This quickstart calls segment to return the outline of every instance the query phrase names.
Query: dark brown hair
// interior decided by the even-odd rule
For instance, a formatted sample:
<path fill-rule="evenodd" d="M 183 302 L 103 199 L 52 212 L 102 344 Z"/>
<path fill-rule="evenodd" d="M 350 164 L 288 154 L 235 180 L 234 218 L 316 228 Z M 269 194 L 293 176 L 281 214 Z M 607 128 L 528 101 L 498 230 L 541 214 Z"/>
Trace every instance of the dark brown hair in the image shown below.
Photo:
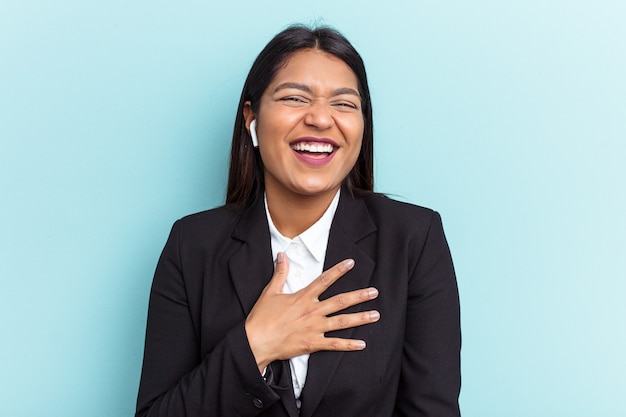
<path fill-rule="evenodd" d="M 251 138 L 245 126 L 243 111 L 245 102 L 250 101 L 253 112 L 257 112 L 262 94 L 273 79 L 276 73 L 293 53 L 303 49 L 318 49 L 338 57 L 350 67 L 356 76 L 361 97 L 364 122 L 364 131 L 360 153 L 354 167 L 344 181 L 344 185 L 351 194 L 368 194 L 373 192 L 373 127 L 370 94 L 363 60 L 347 39 L 336 30 L 326 27 L 310 28 L 298 25 L 290 27 L 276 35 L 261 52 L 253 64 L 244 85 L 237 111 L 232 141 L 228 183 L 227 187 L 226 204 L 231 203 L 241 208 L 249 206 L 262 195 L 264 188 L 263 165 L 258 150 L 252 146 Z"/>

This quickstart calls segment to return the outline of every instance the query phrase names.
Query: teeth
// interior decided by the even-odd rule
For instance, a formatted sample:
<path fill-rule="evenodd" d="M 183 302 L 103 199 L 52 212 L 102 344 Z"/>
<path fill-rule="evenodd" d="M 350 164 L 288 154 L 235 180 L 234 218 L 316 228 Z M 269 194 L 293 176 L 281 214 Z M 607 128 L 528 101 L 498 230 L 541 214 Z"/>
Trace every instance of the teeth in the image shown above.
<path fill-rule="evenodd" d="M 330 144 L 322 144 L 312 143 L 300 142 L 293 145 L 292 144 L 292 148 L 297 151 L 304 151 L 314 153 L 333 153 L 333 146 Z"/>

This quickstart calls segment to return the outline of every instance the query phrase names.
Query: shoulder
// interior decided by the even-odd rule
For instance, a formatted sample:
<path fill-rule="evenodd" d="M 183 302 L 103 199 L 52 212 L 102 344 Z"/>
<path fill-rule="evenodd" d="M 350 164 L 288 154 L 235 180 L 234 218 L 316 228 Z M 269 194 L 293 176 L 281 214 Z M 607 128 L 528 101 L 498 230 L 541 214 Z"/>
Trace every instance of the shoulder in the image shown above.
<path fill-rule="evenodd" d="M 172 227 L 172 232 L 186 238 L 192 238 L 196 236 L 218 235 L 222 233 L 229 235 L 237 224 L 241 216 L 242 212 L 231 205 L 225 205 L 219 207 L 185 216 L 177 220 Z"/>
<path fill-rule="evenodd" d="M 425 227 L 428 228 L 433 221 L 439 221 L 439 214 L 432 209 L 421 206 L 392 199 L 382 194 L 373 194 L 362 199 L 377 226 L 392 226 L 412 229 L 417 228 L 421 229 Z"/>
<path fill-rule="evenodd" d="M 189 226 L 194 227 L 206 224 L 212 224 L 233 221 L 240 217 L 242 211 L 237 209 L 232 205 L 224 205 L 218 207 L 203 211 L 187 215 L 177 220 L 175 223 L 185 227 Z"/>
<path fill-rule="evenodd" d="M 442 259 L 450 259 L 450 254 L 441 219 L 439 213 L 429 208 L 394 200 L 383 195 L 379 194 L 365 198 L 364 202 L 376 226 L 379 243 L 393 254 L 394 259 L 407 259 L 411 271 L 420 261 L 428 265 L 435 263 Z"/>
<path fill-rule="evenodd" d="M 410 245 L 422 245 L 431 233 L 440 234 L 442 229 L 441 221 L 438 213 L 428 208 L 395 200 L 380 194 L 370 194 L 366 196 L 356 196 L 346 195 L 343 204 L 341 200 L 336 217 L 337 221 L 337 226 L 342 228 L 346 233 L 356 241 L 368 236 L 377 235 L 376 239 L 384 246 L 390 248 L 406 247 Z"/>

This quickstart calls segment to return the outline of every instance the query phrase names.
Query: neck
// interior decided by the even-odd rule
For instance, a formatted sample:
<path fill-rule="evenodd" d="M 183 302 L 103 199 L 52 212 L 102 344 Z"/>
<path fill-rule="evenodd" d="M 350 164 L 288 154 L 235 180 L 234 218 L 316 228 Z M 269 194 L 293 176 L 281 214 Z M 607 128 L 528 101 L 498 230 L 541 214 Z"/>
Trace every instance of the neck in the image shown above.
<path fill-rule="evenodd" d="M 337 192 L 338 188 L 318 195 L 306 196 L 283 192 L 276 189 L 266 189 L 267 205 L 273 222 L 279 232 L 284 236 L 291 239 L 305 231 L 321 218 L 329 206 Z"/>

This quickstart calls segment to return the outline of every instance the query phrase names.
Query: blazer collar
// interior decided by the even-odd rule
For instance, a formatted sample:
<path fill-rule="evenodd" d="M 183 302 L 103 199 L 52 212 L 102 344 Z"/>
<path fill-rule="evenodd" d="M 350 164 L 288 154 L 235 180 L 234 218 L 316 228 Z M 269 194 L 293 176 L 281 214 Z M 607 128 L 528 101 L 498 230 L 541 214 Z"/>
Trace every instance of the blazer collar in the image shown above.
<path fill-rule="evenodd" d="M 273 263 L 268 223 L 264 210 L 263 199 L 257 199 L 255 203 L 243 212 L 232 234 L 232 238 L 241 242 L 241 245 L 228 262 L 231 277 L 245 315 L 248 315 L 263 289 L 272 277 L 274 267 Z"/>
<path fill-rule="evenodd" d="M 262 291 L 272 277 L 274 269 L 269 228 L 262 198 L 258 198 L 255 203 L 242 213 L 240 218 L 232 233 L 232 238 L 242 244 L 235 252 L 228 262 L 231 278 L 245 316 L 247 317 Z M 272 383 L 272 387 L 279 396 L 287 413 L 291 417 L 299 417 L 292 386 L 289 363 L 288 361 L 274 361 L 270 366 L 275 379 Z"/>
<path fill-rule="evenodd" d="M 337 294 L 368 287 L 370 283 L 375 264 L 373 252 L 369 254 L 364 244 L 367 237 L 376 231 L 376 227 L 370 216 L 365 203 L 362 199 L 352 197 L 348 191 L 344 189 L 341 194 L 339 205 L 331 226 L 324 268 L 326 270 L 344 259 L 354 259 L 355 265 L 352 270 L 343 276 L 319 297 L 321 301 Z M 301 403 L 300 417 L 309 417 L 313 415 L 333 377 L 334 373 L 344 355 L 349 352 L 321 351 L 310 355 L 306 382 L 301 397 Z M 331 333 L 333 337 L 351 338 L 355 328 L 350 328 Z M 362 311 L 363 305 L 357 305 L 341 312 L 348 313 Z"/>
<path fill-rule="evenodd" d="M 368 287 L 375 265 L 373 256 L 362 243 L 370 235 L 376 231 L 376 227 L 370 216 L 365 201 L 354 197 L 344 188 L 341 193 L 339 203 L 331 226 L 324 266 L 324 271 L 344 259 L 353 258 L 356 264 L 349 273 L 342 277 L 318 298 L 322 300 L 337 294 Z M 243 212 L 231 236 L 242 243 L 240 248 L 233 254 L 228 263 L 231 277 L 245 315 L 249 314 L 260 294 L 273 275 L 273 263 L 268 223 L 264 208 L 263 199 L 258 199 L 253 205 Z M 300 417 L 310 417 L 317 407 L 345 352 L 315 352 L 310 356 L 306 382 L 301 397 L 301 403 Z M 279 393 L 286 408 L 293 416 L 293 391 L 287 393 Z M 333 332 L 333 337 L 351 338 L 354 328 Z M 345 310 L 344 312 L 357 312 L 362 310 L 362 305 L 358 305 Z"/>

